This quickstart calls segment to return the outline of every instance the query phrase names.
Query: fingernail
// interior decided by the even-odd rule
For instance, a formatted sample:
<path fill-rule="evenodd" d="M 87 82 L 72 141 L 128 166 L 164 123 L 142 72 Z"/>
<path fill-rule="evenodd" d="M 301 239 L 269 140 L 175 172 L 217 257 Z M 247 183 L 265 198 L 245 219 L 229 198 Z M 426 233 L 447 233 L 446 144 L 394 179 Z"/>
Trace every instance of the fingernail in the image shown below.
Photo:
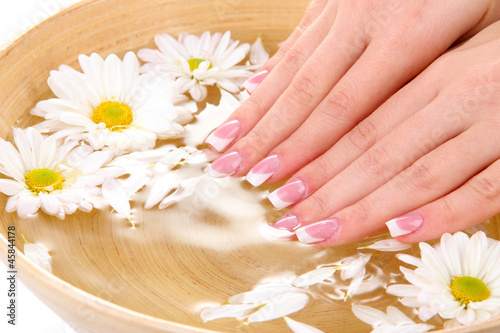
<path fill-rule="evenodd" d="M 295 227 L 299 226 L 299 221 L 297 217 L 295 215 L 291 214 L 285 214 L 285 215 L 273 224 L 270 225 L 278 229 L 285 229 L 289 231 L 293 231 Z"/>
<path fill-rule="evenodd" d="M 267 157 L 261 161 L 251 169 L 249 173 L 247 174 L 246 179 L 249 183 L 256 187 L 262 184 L 274 174 L 278 170 L 280 162 L 277 155 L 272 155 Z"/>
<path fill-rule="evenodd" d="M 298 239 L 302 243 L 307 244 L 311 244 L 323 241 L 329 238 L 337 231 L 339 224 L 338 219 L 329 219 L 322 221 L 309 225 L 300 228 L 295 231 Z"/>
<path fill-rule="evenodd" d="M 290 182 L 279 188 L 273 192 L 267 196 L 276 209 L 282 209 L 291 205 L 303 198 L 306 188 L 304 184 L 301 180 L 295 180 L 297 181 Z"/>
<path fill-rule="evenodd" d="M 410 213 L 391 220 L 386 223 L 392 237 L 396 237 L 406 235 L 411 233 L 415 231 L 422 225 L 423 221 L 422 216 L 416 213 Z"/>
<path fill-rule="evenodd" d="M 237 137 L 239 133 L 241 128 L 241 123 L 237 120 L 233 120 L 226 123 L 221 126 L 209 135 L 205 141 L 205 142 L 211 146 L 216 150 L 220 152 L 230 144 Z"/>
<path fill-rule="evenodd" d="M 253 92 L 257 87 L 265 78 L 269 73 L 269 71 L 268 70 L 264 70 L 255 74 L 244 82 L 241 86 L 241 87 L 246 89 L 249 94 L 253 93 Z"/>
<path fill-rule="evenodd" d="M 241 155 L 237 152 L 232 152 L 222 156 L 213 162 L 212 164 L 205 168 L 204 172 L 209 175 L 216 178 L 229 176 L 233 174 L 241 164 Z"/>

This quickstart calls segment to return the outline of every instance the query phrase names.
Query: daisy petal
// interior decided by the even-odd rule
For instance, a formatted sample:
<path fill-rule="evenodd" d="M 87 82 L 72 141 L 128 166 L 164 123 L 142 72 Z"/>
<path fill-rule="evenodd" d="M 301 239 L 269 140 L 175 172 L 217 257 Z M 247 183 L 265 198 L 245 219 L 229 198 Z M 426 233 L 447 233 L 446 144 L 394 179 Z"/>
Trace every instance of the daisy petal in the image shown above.
<path fill-rule="evenodd" d="M 47 250 L 46 250 L 40 245 L 36 244 L 26 243 L 24 246 L 24 252 L 25 256 L 29 259 L 35 264 L 51 273 L 52 273 L 52 259 Z"/>
<path fill-rule="evenodd" d="M 121 216 L 126 218 L 130 218 L 131 210 L 129 200 L 127 193 L 123 187 L 116 181 L 111 179 L 104 180 L 102 187 L 102 193 L 103 197 L 114 210 Z"/>
<path fill-rule="evenodd" d="M 368 246 L 359 248 L 360 249 L 371 249 L 381 251 L 390 251 L 388 252 L 397 251 L 403 251 L 412 247 L 412 244 L 408 244 L 397 241 L 399 240 L 393 239 L 386 239 L 384 240 L 378 241 Z"/>
<path fill-rule="evenodd" d="M 355 316 L 362 321 L 372 326 L 376 326 L 389 321 L 387 314 L 374 308 L 368 306 L 362 305 L 353 305 L 352 310 Z"/>
<path fill-rule="evenodd" d="M 36 213 L 40 207 L 41 203 L 39 198 L 33 195 L 28 191 L 24 191 L 26 192 L 21 192 L 16 205 L 18 216 L 21 218 L 26 218 Z"/>
<path fill-rule="evenodd" d="M 289 328 L 295 333 L 323 333 L 323 331 L 309 325 L 293 320 L 290 318 L 285 316 L 284 318 Z"/>
<path fill-rule="evenodd" d="M 6 179 L 0 179 L 0 192 L 1 192 L 8 196 L 12 196 L 17 194 L 25 190 L 26 189 L 24 185 L 24 184 L 21 183 L 17 181 Z"/>
<path fill-rule="evenodd" d="M 40 193 L 39 196 L 41 204 L 41 207 L 43 211 L 50 215 L 56 215 L 60 210 L 62 206 L 61 202 L 60 201 L 55 195 L 49 194 Z"/>
<path fill-rule="evenodd" d="M 145 209 L 149 209 L 153 207 L 163 199 L 167 193 L 177 186 L 178 182 L 177 181 L 177 177 L 175 173 L 168 173 L 158 180 L 154 182 L 154 185 L 150 192 L 145 204 Z"/>
<path fill-rule="evenodd" d="M 232 317 L 230 318 L 237 318 L 245 316 L 256 308 L 256 304 L 239 304 L 235 305 L 229 304 L 231 305 L 224 305 L 203 309 L 200 315 L 203 322 L 211 321 L 216 319 Z"/>
<path fill-rule="evenodd" d="M 262 322 L 267 321 L 286 316 L 292 313 L 302 310 L 306 306 L 309 301 L 308 294 L 302 293 L 293 292 L 282 295 L 276 297 L 257 311 L 248 317 L 248 322 Z"/>
<path fill-rule="evenodd" d="M 300 291 L 298 289 L 290 286 L 284 285 L 286 286 L 268 286 L 255 288 L 254 290 L 236 295 L 228 299 L 229 303 L 236 304 L 240 303 L 247 304 L 262 303 L 267 302 L 276 297 L 287 293 Z"/>

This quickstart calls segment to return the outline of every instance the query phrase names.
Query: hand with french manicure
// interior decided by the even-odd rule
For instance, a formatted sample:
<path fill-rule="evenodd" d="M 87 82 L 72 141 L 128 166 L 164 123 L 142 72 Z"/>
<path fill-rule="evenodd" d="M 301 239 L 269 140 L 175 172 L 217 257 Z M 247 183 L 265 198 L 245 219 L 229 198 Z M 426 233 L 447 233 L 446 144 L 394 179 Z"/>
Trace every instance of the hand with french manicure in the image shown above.
<path fill-rule="evenodd" d="M 251 94 L 250 98 L 222 125 L 207 138 L 206 143 L 223 154 L 206 169 L 211 176 L 244 176 L 254 186 L 290 179 L 267 197 L 277 209 L 293 206 L 274 226 L 295 231 L 299 241 L 324 247 L 335 246 L 360 240 L 388 228 L 392 236 L 403 242 L 417 242 L 436 238 L 446 232 L 454 232 L 478 223 L 500 212 L 500 21 L 500 1 L 488 0 L 378 0 L 316 0 L 311 3 L 303 20 L 276 54 L 244 86 Z"/>

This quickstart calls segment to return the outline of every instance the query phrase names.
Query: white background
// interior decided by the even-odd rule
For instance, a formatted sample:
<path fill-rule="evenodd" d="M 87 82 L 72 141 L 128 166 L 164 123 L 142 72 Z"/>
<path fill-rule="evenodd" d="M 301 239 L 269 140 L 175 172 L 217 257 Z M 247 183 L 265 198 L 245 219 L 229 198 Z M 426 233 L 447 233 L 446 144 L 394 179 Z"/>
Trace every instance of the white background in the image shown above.
<path fill-rule="evenodd" d="M 65 323 L 39 300 L 18 280 L 17 291 L 17 326 L 7 325 L 7 304 L 8 300 L 7 293 L 8 288 L 7 283 L 7 268 L 0 262 L 0 332 L 11 333 L 68 333 L 72 331 L 70 327 Z M 81 0 L 0 0 L 0 49 L 3 48 L 23 33 L 50 16 L 56 13 L 61 9 Z"/>

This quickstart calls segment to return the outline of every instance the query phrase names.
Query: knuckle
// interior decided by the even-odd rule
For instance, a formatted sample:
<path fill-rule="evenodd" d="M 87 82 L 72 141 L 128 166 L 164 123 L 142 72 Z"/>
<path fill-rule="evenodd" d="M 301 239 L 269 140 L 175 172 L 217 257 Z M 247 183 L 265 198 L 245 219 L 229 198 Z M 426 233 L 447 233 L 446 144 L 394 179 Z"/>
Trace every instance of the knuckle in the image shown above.
<path fill-rule="evenodd" d="M 263 133 L 260 131 L 252 130 L 254 131 L 249 132 L 247 136 L 245 138 L 245 142 L 243 146 L 256 147 L 266 147 L 269 142 L 270 136 L 267 132 Z"/>
<path fill-rule="evenodd" d="M 318 174 L 323 175 L 324 179 L 330 179 L 333 174 L 333 170 L 334 168 L 330 160 L 324 157 L 319 157 L 321 158 L 317 158 L 314 162 L 310 164 L 315 174 Z"/>
<path fill-rule="evenodd" d="M 262 101 L 258 96 L 254 94 L 244 102 L 245 109 L 246 109 L 253 114 L 255 114 L 261 117 L 266 113 L 266 109 L 262 106 L 264 105 Z"/>
<path fill-rule="evenodd" d="M 352 144 L 361 151 L 365 151 L 375 143 L 377 138 L 377 129 L 369 119 L 365 119 L 365 120 L 361 122 L 348 134 L 348 138 Z"/>
<path fill-rule="evenodd" d="M 433 189 L 438 181 L 437 177 L 435 175 L 431 169 L 424 163 L 418 162 L 409 167 L 406 173 L 407 179 L 406 185 L 408 185 L 413 189 L 419 191 L 421 190 L 428 191 Z"/>
<path fill-rule="evenodd" d="M 302 48 L 301 49 L 297 47 L 292 47 L 287 53 L 283 60 L 284 64 L 288 64 L 289 68 L 293 68 L 297 69 L 304 63 L 306 59 L 306 55 Z"/>
<path fill-rule="evenodd" d="M 319 109 L 322 114 L 323 118 L 333 123 L 344 122 L 352 122 L 357 118 L 353 112 L 354 101 L 352 95 L 342 90 L 335 90 L 328 95 L 325 100 L 325 104 L 320 107 Z"/>
<path fill-rule="evenodd" d="M 485 176 L 480 175 L 472 179 L 469 183 L 470 188 L 472 189 L 476 196 L 485 201 L 490 201 L 497 198 L 500 192 L 500 183 L 497 181 L 489 178 Z"/>
<path fill-rule="evenodd" d="M 309 105 L 314 101 L 315 97 L 315 89 L 316 85 L 315 80 L 307 76 L 300 76 L 292 81 L 291 89 L 288 94 L 288 98 L 293 102 L 291 103 L 297 104 L 301 106 L 305 106 Z"/>
<path fill-rule="evenodd" d="M 360 159 L 360 164 L 361 172 L 368 173 L 370 174 L 370 176 L 380 177 L 384 175 L 387 169 L 387 164 L 384 157 L 388 155 L 385 148 L 383 146 L 368 150 Z"/>
<path fill-rule="evenodd" d="M 362 201 L 360 201 L 347 208 L 342 211 L 343 216 L 343 220 L 348 223 L 353 224 L 355 223 L 358 227 L 364 226 L 369 224 L 369 219 L 370 215 L 369 210 L 365 203 Z M 359 229 L 364 231 L 364 228 Z"/>
<path fill-rule="evenodd" d="M 329 215 L 330 207 L 329 199 L 322 194 L 317 194 L 311 197 L 312 203 L 311 201 L 311 206 L 313 209 L 315 215 L 325 217 Z"/>
<path fill-rule="evenodd" d="M 444 227 L 445 230 L 453 230 L 453 227 L 459 219 L 456 212 L 458 210 L 453 208 L 453 204 L 450 201 L 448 197 L 443 197 L 442 200 L 439 200 L 440 223 L 442 223 Z"/>

